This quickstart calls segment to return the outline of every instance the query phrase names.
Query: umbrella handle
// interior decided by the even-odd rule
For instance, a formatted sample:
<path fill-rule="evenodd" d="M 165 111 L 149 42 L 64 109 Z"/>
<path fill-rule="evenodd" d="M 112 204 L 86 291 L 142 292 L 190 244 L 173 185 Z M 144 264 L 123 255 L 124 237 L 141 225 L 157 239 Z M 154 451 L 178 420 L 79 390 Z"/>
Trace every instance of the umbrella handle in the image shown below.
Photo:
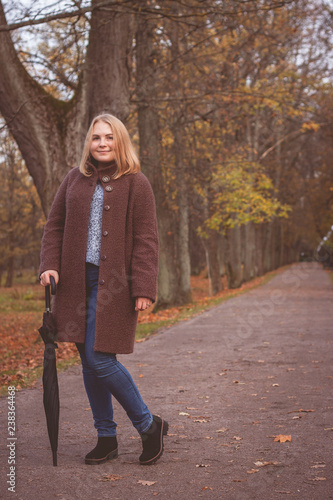
<path fill-rule="evenodd" d="M 51 274 L 50 279 L 50 285 L 46 286 L 45 289 L 45 299 L 46 311 L 49 312 L 51 311 L 51 298 L 50 294 L 55 295 L 56 291 L 56 285 L 54 277 Z"/>

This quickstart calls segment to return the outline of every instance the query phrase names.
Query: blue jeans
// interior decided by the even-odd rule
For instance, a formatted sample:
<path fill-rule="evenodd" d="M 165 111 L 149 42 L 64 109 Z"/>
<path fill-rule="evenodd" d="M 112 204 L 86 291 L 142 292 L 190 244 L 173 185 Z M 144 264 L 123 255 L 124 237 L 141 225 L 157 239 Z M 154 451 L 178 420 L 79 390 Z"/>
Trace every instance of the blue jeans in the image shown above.
<path fill-rule="evenodd" d="M 152 415 L 143 401 L 139 392 L 131 376 L 127 370 L 116 358 L 115 354 L 94 351 L 97 294 L 98 284 L 99 267 L 87 262 L 86 267 L 86 279 L 87 311 L 85 343 L 76 344 L 81 358 L 84 384 L 93 414 L 95 428 L 97 429 L 98 437 L 111 436 L 116 436 L 116 424 L 113 415 L 112 395 L 116 398 L 126 412 L 132 423 L 139 433 L 147 432 L 152 423 Z"/>

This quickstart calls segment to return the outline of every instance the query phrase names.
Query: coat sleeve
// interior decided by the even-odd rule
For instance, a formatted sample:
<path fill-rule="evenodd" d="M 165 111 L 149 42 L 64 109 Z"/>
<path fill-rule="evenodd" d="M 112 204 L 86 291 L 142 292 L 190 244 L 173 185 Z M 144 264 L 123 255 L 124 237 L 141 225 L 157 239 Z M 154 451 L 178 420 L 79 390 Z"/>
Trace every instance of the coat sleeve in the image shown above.
<path fill-rule="evenodd" d="M 47 270 L 56 270 L 60 274 L 62 245 L 64 230 L 66 215 L 66 195 L 68 183 L 68 175 L 67 175 L 60 186 L 55 197 L 44 229 L 41 247 L 40 260 L 39 276 Z"/>
<path fill-rule="evenodd" d="M 133 227 L 133 248 L 131 262 L 131 293 L 132 297 L 144 297 L 149 298 L 154 303 L 156 299 L 157 289 L 158 263 L 158 234 L 156 214 L 155 200 L 152 188 L 147 178 L 142 173 L 138 173 L 134 188 Z"/>

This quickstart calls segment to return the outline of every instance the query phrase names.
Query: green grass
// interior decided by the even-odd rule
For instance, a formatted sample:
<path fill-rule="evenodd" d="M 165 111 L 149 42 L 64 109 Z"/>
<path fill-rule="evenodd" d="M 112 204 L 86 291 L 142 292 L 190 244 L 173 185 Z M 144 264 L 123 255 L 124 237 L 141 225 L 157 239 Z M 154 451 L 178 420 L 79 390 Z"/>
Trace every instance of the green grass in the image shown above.
<path fill-rule="evenodd" d="M 43 311 L 44 307 L 44 292 L 35 286 L 23 285 L 19 287 L 15 286 L 7 289 L 5 288 L 0 289 L 0 313 L 13 312 L 34 312 Z"/>

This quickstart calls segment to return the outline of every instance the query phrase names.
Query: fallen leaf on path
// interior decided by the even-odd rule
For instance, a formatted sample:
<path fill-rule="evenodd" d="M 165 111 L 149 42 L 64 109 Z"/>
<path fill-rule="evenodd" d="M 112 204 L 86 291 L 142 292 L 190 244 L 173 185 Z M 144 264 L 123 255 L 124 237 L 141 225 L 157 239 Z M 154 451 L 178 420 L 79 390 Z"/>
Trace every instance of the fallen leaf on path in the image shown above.
<path fill-rule="evenodd" d="M 262 467 L 270 465 L 278 465 L 278 462 L 274 461 L 269 461 L 261 462 L 263 461 L 258 461 L 254 463 L 257 467 Z"/>
<path fill-rule="evenodd" d="M 288 413 L 303 412 L 307 412 L 305 413 L 309 412 L 313 412 L 316 410 L 311 409 L 307 410 L 303 409 L 298 409 L 300 410 L 294 410 L 287 413 L 290 414 Z"/>
<path fill-rule="evenodd" d="M 237 436 L 233 436 L 232 440 L 233 439 L 234 439 L 238 441 L 242 440 L 244 438 Z"/>
<path fill-rule="evenodd" d="M 229 429 L 226 428 L 222 428 L 218 430 L 215 432 L 222 433 L 223 433 Z"/>
<path fill-rule="evenodd" d="M 211 487 L 206 487 L 208 486 L 204 487 L 203 486 L 202 490 L 213 490 L 213 488 Z"/>
<path fill-rule="evenodd" d="M 324 477 L 316 477 L 312 479 L 309 480 L 314 481 L 324 481 L 328 479 Z"/>
<path fill-rule="evenodd" d="M 157 483 L 155 482 L 157 481 L 150 481 L 142 480 L 138 480 L 138 484 L 144 485 L 147 486 L 151 486 Z"/>
<path fill-rule="evenodd" d="M 258 470 L 260 469 L 252 469 L 247 471 L 248 474 L 252 474 L 260 471 Z"/>
<path fill-rule="evenodd" d="M 197 464 L 196 467 L 199 468 L 206 468 L 211 466 L 207 464 L 206 464 Z"/>
<path fill-rule="evenodd" d="M 289 441 L 290 443 L 291 441 L 291 435 L 277 435 L 279 436 L 275 436 L 274 441 L 275 442 L 281 442 L 281 443 Z"/>
<path fill-rule="evenodd" d="M 271 385 L 274 387 L 279 387 L 279 384 L 277 383 Z"/>
<path fill-rule="evenodd" d="M 182 416 L 190 416 L 190 414 L 186 412 L 180 412 L 179 415 Z"/>
<path fill-rule="evenodd" d="M 107 482 L 110 481 L 116 481 L 124 478 L 123 476 L 112 474 L 108 475 L 106 475 L 99 479 L 99 481 Z"/>
<path fill-rule="evenodd" d="M 326 464 L 316 464 L 318 465 L 313 465 L 309 467 L 311 468 L 322 468 L 326 467 Z"/>
<path fill-rule="evenodd" d="M 191 419 L 194 421 L 192 422 L 201 423 L 206 423 L 209 421 L 207 420 L 202 418 L 200 419 L 201 418 L 193 419 L 195 418 Z"/>

